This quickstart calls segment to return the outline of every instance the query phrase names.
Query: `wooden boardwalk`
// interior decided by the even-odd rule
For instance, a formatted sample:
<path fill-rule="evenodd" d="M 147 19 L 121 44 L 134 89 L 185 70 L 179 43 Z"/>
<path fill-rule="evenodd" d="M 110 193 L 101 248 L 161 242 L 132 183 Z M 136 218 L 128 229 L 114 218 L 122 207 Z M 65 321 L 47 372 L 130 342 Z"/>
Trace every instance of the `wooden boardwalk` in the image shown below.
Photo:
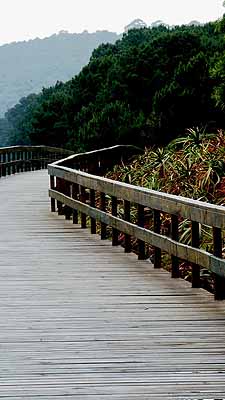
<path fill-rule="evenodd" d="M 0 257 L 0 399 L 42 399 L 46 400 L 67 399 L 113 400 L 186 399 L 225 399 L 225 302 L 214 302 L 213 296 L 200 289 L 193 289 L 185 281 L 170 279 L 168 273 L 156 270 L 146 261 L 138 261 L 134 254 L 125 255 L 122 249 L 111 247 L 110 242 L 102 241 L 97 237 L 50 212 L 47 194 L 48 179 L 46 171 L 36 171 L 0 179 L 1 208 L 0 213 L 1 228 Z"/>

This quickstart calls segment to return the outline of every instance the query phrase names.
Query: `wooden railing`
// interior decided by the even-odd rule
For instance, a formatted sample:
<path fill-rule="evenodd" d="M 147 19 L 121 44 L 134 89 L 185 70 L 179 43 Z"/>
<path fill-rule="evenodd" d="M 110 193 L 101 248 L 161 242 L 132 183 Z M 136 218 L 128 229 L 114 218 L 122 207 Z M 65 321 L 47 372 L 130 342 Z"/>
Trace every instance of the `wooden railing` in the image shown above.
<path fill-rule="evenodd" d="M 113 166 L 117 164 L 125 163 L 129 160 L 135 155 L 143 153 L 143 149 L 134 146 L 128 145 L 119 145 L 110 147 L 83 153 L 76 154 L 61 160 L 57 163 L 53 164 L 68 167 L 73 169 L 80 170 L 94 174 L 102 176 L 109 169 Z"/>
<path fill-rule="evenodd" d="M 138 239 L 138 259 L 145 259 L 145 243 L 154 246 L 154 268 L 161 268 L 162 251 L 171 255 L 172 277 L 177 279 L 180 275 L 179 270 L 180 260 L 184 260 L 192 265 L 192 287 L 200 287 L 200 267 L 210 270 L 214 275 L 215 299 L 220 300 L 225 299 L 225 261 L 222 257 L 223 245 L 223 237 L 225 226 L 225 207 L 214 205 L 191 199 L 155 191 L 125 183 L 114 181 L 97 175 L 99 175 L 114 163 L 123 162 L 123 154 L 127 158 L 136 150 L 131 147 L 117 146 L 109 149 L 76 155 L 47 166 L 50 176 L 50 187 L 49 194 L 51 198 L 51 211 L 56 211 L 56 200 L 59 214 L 64 214 L 68 220 L 73 212 L 73 222 L 78 224 L 78 212 L 81 217 L 81 227 L 86 229 L 86 218 L 90 217 L 91 232 L 96 234 L 96 221 L 100 222 L 101 240 L 106 238 L 107 226 L 112 228 L 112 245 L 118 245 L 119 232 L 123 232 L 125 236 L 125 252 L 131 252 L 131 237 Z M 190 221 L 192 238 L 190 246 L 181 242 L 179 236 L 179 222 L 181 218 Z M 212 228 L 212 252 L 201 249 L 200 230 L 202 225 Z M 161 222 L 163 213 L 170 216 L 171 231 L 169 236 L 162 231 Z M 145 229 L 145 209 L 151 210 L 153 230 Z M 135 222 L 133 214 L 131 219 L 131 206 L 135 205 L 137 211 Z M 118 215 L 118 203 L 120 210 Z M 123 210 L 121 217 L 121 206 Z"/>
<path fill-rule="evenodd" d="M 2 177 L 20 172 L 28 171 L 47 168 L 47 166 L 50 162 L 61 159 L 66 156 L 72 154 L 72 152 L 64 149 L 44 146 L 13 146 L 7 147 L 0 148 L 0 177 Z"/>

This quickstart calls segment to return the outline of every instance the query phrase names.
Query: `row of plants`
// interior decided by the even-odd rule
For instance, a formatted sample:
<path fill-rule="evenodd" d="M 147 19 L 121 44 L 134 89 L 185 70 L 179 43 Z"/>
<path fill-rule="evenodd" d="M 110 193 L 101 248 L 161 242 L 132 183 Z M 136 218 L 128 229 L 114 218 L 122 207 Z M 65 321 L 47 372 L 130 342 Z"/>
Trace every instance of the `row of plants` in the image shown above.
<path fill-rule="evenodd" d="M 165 147 L 153 147 L 145 150 L 144 154 L 138 156 L 128 165 L 118 165 L 106 175 L 112 179 L 127 182 L 154 190 L 160 191 L 204 201 L 225 206 L 225 132 L 221 130 L 213 134 L 209 134 L 199 129 L 189 129 L 187 135 L 174 140 Z M 179 231 L 180 241 L 186 244 L 191 244 L 191 225 L 190 221 L 179 218 Z M 201 248 L 211 252 L 213 251 L 212 244 L 212 229 L 206 226 L 201 226 Z M 201 273 L 202 286 L 208 290 L 213 291 L 213 278 L 210 272 L 202 268 Z M 162 212 L 161 217 L 162 223 L 161 232 L 166 235 L 170 236 L 170 227 L 171 223 L 170 216 Z M 180 265 L 181 276 L 187 280 L 191 280 L 191 266 L 185 262 Z M 153 229 L 153 223 L 151 211 L 146 208 L 145 223 L 145 227 L 149 229 Z M 163 254 L 163 264 L 166 269 L 170 270 L 171 266 L 169 255 Z M 146 258 L 150 258 L 154 257 L 154 250 L 150 245 L 146 249 Z M 132 218 L 134 222 L 137 217 L 137 211 L 134 205 L 132 208 Z M 137 242 L 133 239 L 133 250 L 137 251 Z M 120 239 L 122 244 L 125 236 L 121 235 Z"/>
<path fill-rule="evenodd" d="M 225 132 L 221 130 L 213 134 L 206 134 L 205 131 L 198 129 L 189 129 L 186 136 L 180 137 L 172 141 L 166 147 L 153 147 L 145 150 L 144 154 L 138 156 L 130 165 L 125 165 L 115 166 L 113 171 L 108 174 L 111 178 L 123 181 L 128 181 L 133 184 L 143 186 L 153 190 L 158 190 L 169 193 L 218 204 L 225 205 Z"/>

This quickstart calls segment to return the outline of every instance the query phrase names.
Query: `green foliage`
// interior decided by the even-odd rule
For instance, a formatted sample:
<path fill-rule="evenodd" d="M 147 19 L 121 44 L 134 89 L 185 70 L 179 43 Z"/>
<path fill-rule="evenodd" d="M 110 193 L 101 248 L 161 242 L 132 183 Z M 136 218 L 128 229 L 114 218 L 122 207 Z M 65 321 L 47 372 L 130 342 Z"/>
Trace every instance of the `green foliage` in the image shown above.
<path fill-rule="evenodd" d="M 30 134 L 31 130 L 31 116 L 33 111 L 38 103 L 38 96 L 34 94 L 30 94 L 30 95 L 26 97 L 21 99 L 19 103 L 5 114 L 6 115 L 6 119 L 12 128 L 11 133 L 9 139 L 9 143 L 15 145 L 20 144 L 22 145 L 27 144 L 31 144 Z"/>
<path fill-rule="evenodd" d="M 149 146 L 153 144 L 164 144 L 184 133 L 186 129 L 196 126 L 224 128 L 224 34 L 217 27 L 217 23 L 210 23 L 203 26 L 182 26 L 171 29 L 163 25 L 157 27 L 131 30 L 114 44 L 103 44 L 94 51 L 89 62 L 79 74 L 66 83 L 58 83 L 54 86 L 44 90 L 34 99 L 27 98 L 27 103 L 23 101 L 19 104 L 21 115 L 17 104 L 7 115 L 14 128 L 14 137 L 11 141 L 12 145 L 18 141 L 69 147 L 75 151 L 86 150 L 118 144 L 137 144 L 141 146 Z M 12 124 L 12 114 L 16 116 Z"/>
<path fill-rule="evenodd" d="M 216 103 L 216 106 L 220 108 L 223 111 L 225 111 L 225 52 L 224 52 L 220 55 L 218 55 L 215 63 L 212 68 L 211 73 L 211 74 L 214 79 L 215 83 L 213 93 L 213 97 Z"/>
<path fill-rule="evenodd" d="M 128 166 L 116 166 L 113 172 L 108 173 L 108 177 L 118 180 L 125 181 L 128 173 L 129 179 L 132 184 L 138 185 L 165 192 L 219 204 L 225 205 L 225 135 L 222 130 L 214 134 L 208 134 L 204 131 L 197 129 L 190 129 L 185 136 L 177 138 L 164 147 L 146 149 L 145 155 L 141 155 Z"/>
<path fill-rule="evenodd" d="M 11 125 L 10 124 L 6 119 L 0 118 L 0 147 L 4 147 L 8 145 L 9 143 L 9 138 L 11 137 L 12 129 Z"/>

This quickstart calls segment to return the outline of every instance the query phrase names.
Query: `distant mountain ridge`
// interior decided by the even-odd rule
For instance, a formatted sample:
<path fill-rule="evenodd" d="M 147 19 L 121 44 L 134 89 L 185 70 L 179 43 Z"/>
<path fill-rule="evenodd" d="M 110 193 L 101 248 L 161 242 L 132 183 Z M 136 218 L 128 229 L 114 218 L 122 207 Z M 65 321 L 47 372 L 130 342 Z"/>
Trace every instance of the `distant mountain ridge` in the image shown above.
<path fill-rule="evenodd" d="M 53 85 L 58 81 L 66 81 L 78 73 L 88 62 L 93 50 L 103 43 L 115 43 L 121 36 L 116 33 L 105 31 L 98 31 L 94 33 L 89 33 L 85 31 L 79 34 L 60 31 L 60 32 L 44 39 L 35 38 L 37 39 L 21 42 L 15 42 L 0 46 L 0 116 L 3 116 L 4 113 L 18 102 L 20 98 L 26 96 L 31 93 L 38 93 L 43 87 L 47 87 Z"/>
<path fill-rule="evenodd" d="M 58 81 L 64 82 L 70 79 L 80 71 L 88 62 L 93 50 L 103 43 L 114 43 L 123 36 L 122 35 L 104 30 L 93 33 L 86 31 L 82 33 L 72 33 L 62 30 L 58 34 L 54 34 L 49 37 L 42 39 L 37 38 L 32 40 L 20 42 L 14 42 L 0 46 L 0 118 L 3 117 L 5 112 L 16 104 L 21 98 L 33 93 L 39 93 L 43 87 L 53 86 Z M 142 20 L 137 18 L 125 27 L 125 34 L 131 29 L 145 28 L 149 26 Z M 162 21 L 160 20 L 151 23 L 149 27 L 153 28 L 160 25 L 169 26 Z M 188 25 L 200 25 L 199 21 L 193 21 Z"/>

